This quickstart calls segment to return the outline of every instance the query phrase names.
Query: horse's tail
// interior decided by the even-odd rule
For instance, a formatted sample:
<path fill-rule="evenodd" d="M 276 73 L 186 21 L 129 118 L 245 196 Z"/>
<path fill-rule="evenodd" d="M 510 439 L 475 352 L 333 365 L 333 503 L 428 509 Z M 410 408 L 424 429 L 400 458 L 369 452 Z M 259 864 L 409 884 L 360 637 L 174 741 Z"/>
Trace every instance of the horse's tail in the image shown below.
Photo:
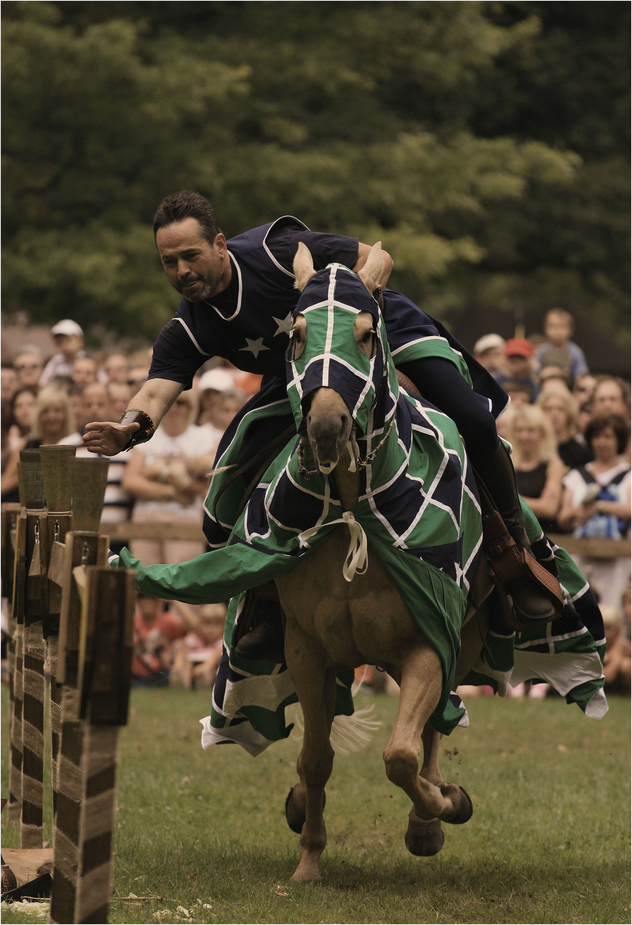
<path fill-rule="evenodd" d="M 383 724 L 379 721 L 371 718 L 374 711 L 374 704 L 370 704 L 360 710 L 356 710 L 351 716 L 343 715 L 335 715 L 330 736 L 330 740 L 336 754 L 344 756 L 362 751 L 371 741 L 378 728 Z M 304 729 L 302 709 L 298 703 L 286 709 L 286 721 L 294 723 L 292 738 L 299 740 L 303 738 Z"/>

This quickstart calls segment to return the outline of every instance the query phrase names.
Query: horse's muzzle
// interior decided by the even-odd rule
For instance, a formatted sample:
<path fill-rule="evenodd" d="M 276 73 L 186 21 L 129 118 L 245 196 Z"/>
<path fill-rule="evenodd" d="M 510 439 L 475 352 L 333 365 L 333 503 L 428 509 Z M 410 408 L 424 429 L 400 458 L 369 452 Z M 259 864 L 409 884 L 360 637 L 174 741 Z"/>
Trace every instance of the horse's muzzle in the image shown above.
<path fill-rule="evenodd" d="M 307 427 L 307 435 L 320 470 L 327 474 L 335 467 L 350 438 L 352 423 L 351 415 L 341 395 L 331 388 L 321 387 L 313 393 L 306 419 Z"/>

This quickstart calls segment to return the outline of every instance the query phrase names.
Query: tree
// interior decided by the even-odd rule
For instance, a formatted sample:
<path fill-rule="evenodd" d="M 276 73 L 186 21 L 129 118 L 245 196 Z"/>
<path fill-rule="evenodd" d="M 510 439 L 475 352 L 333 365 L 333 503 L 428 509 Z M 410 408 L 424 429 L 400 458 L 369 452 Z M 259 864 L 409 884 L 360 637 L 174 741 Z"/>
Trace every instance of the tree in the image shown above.
<path fill-rule="evenodd" d="M 125 332 L 144 331 L 151 339 L 176 305 L 157 264 L 149 225 L 160 197 L 179 188 L 196 188 L 214 201 L 221 226 L 228 236 L 291 211 L 315 229 L 353 234 L 370 243 L 380 238 L 396 259 L 393 283 L 444 320 L 486 304 L 511 310 L 518 298 L 545 305 L 562 292 L 576 307 L 609 306 L 612 329 L 622 327 L 626 254 L 616 243 L 628 220 L 619 200 L 628 155 L 616 130 L 589 149 L 590 116 L 580 132 L 572 115 L 586 100 L 596 107 L 609 92 L 622 113 L 622 81 L 609 70 L 607 57 L 620 64 L 622 40 L 612 28 L 602 51 L 594 34 L 608 30 L 575 10 L 598 4 L 470 3 L 135 3 L 3 3 L 5 123 L 4 274 L 5 305 L 28 308 L 46 320 L 71 315 L 87 326 L 96 317 Z M 554 77 L 560 96 L 576 79 L 581 49 L 560 69 L 554 48 L 566 36 L 598 58 L 604 92 L 588 101 L 588 86 L 578 88 L 556 133 L 554 104 L 542 101 L 542 83 Z M 606 157 L 612 169 L 605 176 L 597 167 Z"/>

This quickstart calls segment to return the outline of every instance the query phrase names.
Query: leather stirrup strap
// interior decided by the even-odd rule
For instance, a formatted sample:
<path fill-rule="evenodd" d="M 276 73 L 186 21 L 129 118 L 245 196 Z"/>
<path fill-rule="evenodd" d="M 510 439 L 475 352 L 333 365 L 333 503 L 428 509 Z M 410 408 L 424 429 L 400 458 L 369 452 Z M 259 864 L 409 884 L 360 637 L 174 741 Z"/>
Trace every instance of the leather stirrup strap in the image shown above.
<path fill-rule="evenodd" d="M 508 624 L 518 632 L 537 625 L 539 621 L 528 621 L 519 620 L 507 597 L 505 586 L 512 581 L 524 576 L 535 583 L 555 607 L 556 619 L 562 615 L 564 601 L 559 581 L 538 562 L 530 551 L 520 547 L 512 537 L 482 480 L 477 476 L 481 505 L 483 529 L 483 547 L 488 557 L 493 580 L 498 590 Z M 544 619 L 542 623 L 550 622 Z"/>

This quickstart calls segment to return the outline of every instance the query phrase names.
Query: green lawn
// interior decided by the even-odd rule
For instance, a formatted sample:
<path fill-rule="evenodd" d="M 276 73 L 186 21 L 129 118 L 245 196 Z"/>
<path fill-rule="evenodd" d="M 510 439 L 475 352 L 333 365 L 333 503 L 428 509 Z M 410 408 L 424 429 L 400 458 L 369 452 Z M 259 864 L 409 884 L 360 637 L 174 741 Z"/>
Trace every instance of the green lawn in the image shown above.
<path fill-rule="evenodd" d="M 407 854 L 403 840 L 409 807 L 407 798 L 387 781 L 381 756 L 397 709 L 395 698 L 375 697 L 375 717 L 383 722 L 370 745 L 361 753 L 336 760 L 327 793 L 328 846 L 321 862 L 324 885 L 297 885 L 288 883 L 299 857 L 298 837 L 285 826 L 284 798 L 295 780 L 296 740 L 282 741 L 255 760 L 235 745 L 200 749 L 198 719 L 208 713 L 208 694 L 179 691 L 134 691 L 129 725 L 122 730 L 114 894 L 110 907 L 111 923 L 192 922 L 587 923 L 630 922 L 630 701 L 611 697 L 609 714 L 598 723 L 562 701 L 475 699 L 467 703 L 472 725 L 444 739 L 443 776 L 464 786 L 473 799 L 474 817 L 465 827 L 445 826 L 446 844 L 437 857 L 423 860 Z M 3 796 L 7 789 L 6 697 L 3 701 Z M 3 910 L 4 922 L 33 921 L 33 915 Z M 17 845 L 17 830 L 3 828 L 4 845 Z"/>

